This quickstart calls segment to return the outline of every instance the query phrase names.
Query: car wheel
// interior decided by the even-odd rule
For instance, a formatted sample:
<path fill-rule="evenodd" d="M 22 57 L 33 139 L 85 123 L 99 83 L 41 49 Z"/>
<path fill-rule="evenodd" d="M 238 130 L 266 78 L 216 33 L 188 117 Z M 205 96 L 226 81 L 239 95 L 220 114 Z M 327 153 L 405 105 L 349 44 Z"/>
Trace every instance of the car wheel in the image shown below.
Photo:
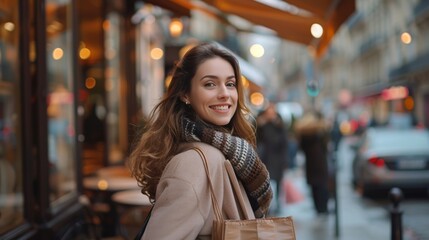
<path fill-rule="evenodd" d="M 351 183 L 352 183 L 352 187 L 356 190 L 358 186 L 357 181 L 355 177 L 353 177 Z"/>
<path fill-rule="evenodd" d="M 366 188 L 364 184 L 361 191 L 362 191 L 362 196 L 366 198 L 373 198 L 375 195 L 376 191 L 373 190 L 368 188 L 367 186 Z"/>
<path fill-rule="evenodd" d="M 359 195 L 364 196 L 364 188 L 363 184 L 357 181 L 354 183 L 356 184 L 355 188 L 356 192 L 360 193 L 359 194 Z"/>
<path fill-rule="evenodd" d="M 358 180 L 357 173 L 357 166 L 356 161 L 353 161 L 352 168 L 352 177 L 351 182 L 354 189 L 357 190 L 358 186 L 358 182 L 357 178 Z"/>
<path fill-rule="evenodd" d="M 356 188 L 355 187 L 356 192 L 358 192 L 362 197 L 367 198 L 371 198 L 373 196 L 374 192 L 372 189 L 368 188 L 368 186 L 361 181 L 357 180 L 355 180 Z"/>

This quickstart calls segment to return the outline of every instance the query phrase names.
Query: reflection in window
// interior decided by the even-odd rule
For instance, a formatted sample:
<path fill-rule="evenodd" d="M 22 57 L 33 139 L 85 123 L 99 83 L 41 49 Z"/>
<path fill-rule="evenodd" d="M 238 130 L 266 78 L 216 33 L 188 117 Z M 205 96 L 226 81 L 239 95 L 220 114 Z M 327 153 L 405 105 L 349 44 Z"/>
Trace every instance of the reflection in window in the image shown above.
<path fill-rule="evenodd" d="M 121 51 L 120 42 L 120 33 L 121 19 L 118 13 L 112 12 L 107 15 L 107 19 L 104 24 L 105 28 L 105 39 L 106 75 L 106 85 L 105 83 L 108 107 L 107 117 L 108 131 L 109 164 L 116 164 L 123 160 L 123 151 L 126 147 L 126 136 L 123 135 L 127 132 L 125 131 L 120 131 L 126 118 L 126 107 L 122 104 L 125 104 L 124 97 L 121 97 L 121 88 L 120 73 L 121 69 L 120 64 Z"/>
<path fill-rule="evenodd" d="M 21 143 L 20 115 L 19 68 L 18 53 L 19 55 L 19 42 L 18 1 L 10 0 L 2 0 L 0 3 L 0 235 L 9 230 L 23 221 L 23 212 L 22 159 L 20 155 Z"/>
<path fill-rule="evenodd" d="M 56 201 L 70 193 L 76 191 L 75 138 L 75 128 L 73 76 L 72 47 L 71 6 L 71 1 L 59 0 L 48 0 L 46 7 L 46 29 L 47 43 L 46 50 L 48 86 L 47 108 L 48 122 L 48 151 L 50 180 L 50 201 Z"/>
<path fill-rule="evenodd" d="M 143 120 L 145 116 L 148 116 L 150 112 L 156 104 L 159 98 L 163 95 L 164 89 L 164 59 L 156 60 L 152 58 L 149 58 L 151 49 L 158 48 L 162 48 L 163 44 L 163 41 L 160 36 L 162 36 L 162 30 L 156 22 L 151 20 L 153 16 L 146 18 L 139 23 L 137 29 L 137 50 L 139 58 L 137 58 L 137 81 L 136 94 L 141 112 L 141 120 Z M 144 5 L 141 11 L 147 11 L 151 12 L 150 8 Z"/>

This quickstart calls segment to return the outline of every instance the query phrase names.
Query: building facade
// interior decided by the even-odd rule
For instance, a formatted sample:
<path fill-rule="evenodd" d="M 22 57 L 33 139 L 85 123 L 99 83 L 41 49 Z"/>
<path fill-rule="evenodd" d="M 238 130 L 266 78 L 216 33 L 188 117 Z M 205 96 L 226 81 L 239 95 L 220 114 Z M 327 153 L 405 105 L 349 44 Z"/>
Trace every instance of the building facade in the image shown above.
<path fill-rule="evenodd" d="M 128 149 L 128 126 L 136 111 L 132 110 L 136 102 L 127 91 L 134 85 L 135 77 L 133 65 L 134 27 L 130 22 L 135 6 L 127 1 L 100 1 L 43 0 L 17 1 L 5 0 L 0 3 L 0 178 L 0 239 L 58 239 L 75 233 L 85 218 L 85 205 L 80 201 L 83 192 L 82 177 L 99 167 L 123 161 Z"/>
<path fill-rule="evenodd" d="M 289 94 L 287 100 L 292 101 L 299 101 L 308 106 L 312 104 L 312 98 L 308 93 L 308 86 L 303 83 L 308 83 L 312 78 L 316 79 L 320 91 L 314 100 L 317 107 L 323 109 L 328 114 L 334 114 L 335 109 L 343 107 L 339 102 L 339 96 L 346 91 L 352 97 L 347 108 L 355 118 L 363 117 L 366 121 L 375 120 L 383 123 L 393 114 L 411 114 L 415 121 L 428 127 L 427 79 L 428 75 L 427 66 L 429 62 L 427 56 L 429 51 L 428 38 L 428 30 L 429 10 L 427 1 L 414 0 L 410 1 L 383 1 L 357 0 L 356 5 L 356 12 L 338 31 L 325 55 L 316 61 L 305 47 L 297 48 L 292 44 L 287 42 L 283 44 L 283 55 L 285 59 L 283 67 L 283 85 Z"/>

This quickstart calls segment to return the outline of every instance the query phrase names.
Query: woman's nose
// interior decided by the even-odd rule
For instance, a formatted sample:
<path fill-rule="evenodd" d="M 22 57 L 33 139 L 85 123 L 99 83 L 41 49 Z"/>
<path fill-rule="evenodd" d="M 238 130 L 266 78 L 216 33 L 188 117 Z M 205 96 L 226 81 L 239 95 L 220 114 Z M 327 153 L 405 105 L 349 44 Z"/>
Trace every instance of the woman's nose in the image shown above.
<path fill-rule="evenodd" d="M 225 86 L 220 86 L 219 88 L 218 97 L 221 98 L 228 98 L 230 95 L 227 87 Z"/>

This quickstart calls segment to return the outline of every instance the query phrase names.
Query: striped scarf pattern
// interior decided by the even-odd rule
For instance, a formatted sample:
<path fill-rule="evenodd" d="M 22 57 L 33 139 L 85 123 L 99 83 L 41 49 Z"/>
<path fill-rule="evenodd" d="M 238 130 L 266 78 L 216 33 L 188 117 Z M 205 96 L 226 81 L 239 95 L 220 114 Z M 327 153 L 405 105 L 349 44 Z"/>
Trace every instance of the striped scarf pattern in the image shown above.
<path fill-rule="evenodd" d="M 242 183 L 248 196 L 253 210 L 256 217 L 259 218 L 263 217 L 267 213 L 273 194 L 269 180 L 269 174 L 265 166 L 258 156 L 252 145 L 245 140 L 227 133 L 218 131 L 206 126 L 201 122 L 194 122 L 184 117 L 182 121 L 184 131 L 183 134 L 185 141 L 189 142 L 200 141 L 211 145 L 220 150 L 231 163 L 238 178 Z"/>

